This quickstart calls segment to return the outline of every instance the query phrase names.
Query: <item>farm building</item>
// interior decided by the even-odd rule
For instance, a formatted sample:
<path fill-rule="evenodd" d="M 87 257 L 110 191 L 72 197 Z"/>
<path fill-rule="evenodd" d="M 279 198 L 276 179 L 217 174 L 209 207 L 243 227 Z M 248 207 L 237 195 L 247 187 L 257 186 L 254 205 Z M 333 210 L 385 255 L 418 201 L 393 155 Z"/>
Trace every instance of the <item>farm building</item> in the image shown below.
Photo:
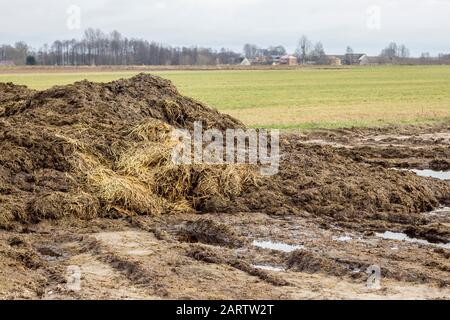
<path fill-rule="evenodd" d="M 278 55 L 273 55 L 271 56 L 272 64 L 273 65 L 278 65 L 280 64 L 280 60 L 282 56 Z"/>
<path fill-rule="evenodd" d="M 385 63 L 387 62 L 382 60 L 384 59 L 380 57 L 375 57 L 365 56 L 360 60 L 360 65 L 376 65 Z"/>
<path fill-rule="evenodd" d="M 259 57 L 255 57 L 251 62 L 251 64 L 262 65 L 269 65 L 273 63 L 272 57 L 270 56 L 257 56 Z"/>
<path fill-rule="evenodd" d="M 324 55 L 318 62 L 318 64 L 325 65 L 333 65 L 337 66 L 342 65 L 342 60 L 338 57 L 334 55 Z"/>
<path fill-rule="evenodd" d="M 292 55 L 285 55 L 279 58 L 279 64 L 288 65 L 298 65 L 298 62 L 297 57 L 296 57 Z"/>
<path fill-rule="evenodd" d="M 246 58 L 244 58 L 240 64 L 240 65 L 245 66 L 250 66 L 251 64 L 250 60 Z"/>
<path fill-rule="evenodd" d="M 358 53 L 351 53 L 353 54 L 347 53 L 348 54 L 340 55 L 335 56 L 341 60 L 341 64 L 346 65 L 359 65 L 363 64 L 361 62 L 365 60 L 367 56 L 366 54 Z"/>

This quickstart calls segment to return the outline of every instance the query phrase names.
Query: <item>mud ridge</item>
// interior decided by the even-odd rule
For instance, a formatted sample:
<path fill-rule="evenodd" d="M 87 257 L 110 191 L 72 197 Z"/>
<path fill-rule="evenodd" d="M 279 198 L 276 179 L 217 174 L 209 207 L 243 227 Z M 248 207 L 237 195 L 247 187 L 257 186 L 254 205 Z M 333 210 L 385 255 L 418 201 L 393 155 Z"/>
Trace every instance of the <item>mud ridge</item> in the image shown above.
<path fill-rule="evenodd" d="M 262 270 L 255 268 L 245 261 L 228 257 L 224 257 L 224 255 L 209 248 L 202 246 L 196 245 L 188 251 L 187 256 L 192 258 L 198 261 L 207 262 L 205 263 L 223 264 L 228 265 L 236 269 L 243 271 L 252 276 L 254 276 L 264 281 L 277 286 L 288 286 L 289 284 L 286 280 L 272 275 Z"/>
<path fill-rule="evenodd" d="M 163 286 L 159 280 L 159 275 L 151 270 L 144 268 L 139 261 L 133 261 L 133 259 L 129 257 L 121 257 L 120 254 L 113 252 L 106 247 L 99 241 L 93 237 L 88 236 L 83 238 L 83 251 L 92 253 L 101 261 L 108 264 L 115 269 L 124 275 L 133 283 L 139 285 L 144 286 L 152 291 L 152 293 L 162 296 L 167 295 Z"/>

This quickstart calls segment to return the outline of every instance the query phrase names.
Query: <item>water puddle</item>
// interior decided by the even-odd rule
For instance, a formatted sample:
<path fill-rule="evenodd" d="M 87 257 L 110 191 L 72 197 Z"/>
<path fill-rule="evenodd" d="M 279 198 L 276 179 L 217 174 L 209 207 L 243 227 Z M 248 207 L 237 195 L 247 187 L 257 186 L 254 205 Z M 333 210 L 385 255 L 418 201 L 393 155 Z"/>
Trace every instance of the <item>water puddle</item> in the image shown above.
<path fill-rule="evenodd" d="M 261 241 L 253 240 L 252 245 L 260 248 L 267 249 L 276 250 L 286 252 L 292 252 L 299 249 L 303 249 L 305 247 L 301 245 L 290 245 L 285 243 L 268 241 Z"/>
<path fill-rule="evenodd" d="M 438 208 L 432 211 L 428 212 L 428 214 L 432 215 L 436 215 L 443 214 L 448 213 L 446 214 L 450 213 L 450 207 L 442 207 Z"/>
<path fill-rule="evenodd" d="M 392 231 L 387 231 L 383 233 L 376 233 L 376 236 L 385 239 L 389 240 L 393 240 L 404 241 L 414 243 L 418 243 L 426 245 L 435 246 L 443 248 L 450 249 L 450 243 L 443 244 L 445 243 L 435 244 L 430 242 L 426 240 L 414 238 L 410 238 L 410 237 L 403 233 L 391 232 Z"/>
<path fill-rule="evenodd" d="M 265 270 L 265 271 L 269 271 L 280 272 L 285 271 L 285 268 L 279 266 L 263 265 L 251 265 L 254 267 L 258 269 Z"/>
<path fill-rule="evenodd" d="M 429 177 L 436 178 L 442 180 L 450 180 L 450 171 L 438 171 L 426 169 L 424 170 L 413 169 L 409 171 L 411 171 L 415 173 L 419 176 L 424 177 Z"/>
<path fill-rule="evenodd" d="M 347 236 L 334 237 L 332 238 L 334 241 L 345 242 L 351 241 L 353 238 L 349 236 L 345 235 Z"/>
<path fill-rule="evenodd" d="M 139 249 L 134 249 L 136 250 L 131 250 L 127 252 L 127 254 L 131 255 L 142 256 L 146 256 L 151 255 L 155 252 L 151 250 Z"/>

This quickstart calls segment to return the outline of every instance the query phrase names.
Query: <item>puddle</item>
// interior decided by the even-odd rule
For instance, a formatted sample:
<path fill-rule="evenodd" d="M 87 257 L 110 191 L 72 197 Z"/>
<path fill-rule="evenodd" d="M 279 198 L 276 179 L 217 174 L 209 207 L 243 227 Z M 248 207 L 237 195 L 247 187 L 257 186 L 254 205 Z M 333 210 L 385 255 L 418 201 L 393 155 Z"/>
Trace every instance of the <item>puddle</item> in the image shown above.
<path fill-rule="evenodd" d="M 336 241 L 345 242 L 351 241 L 353 238 L 349 236 L 342 236 L 338 237 L 333 237 L 332 239 Z"/>
<path fill-rule="evenodd" d="M 432 211 L 428 212 L 429 213 L 427 214 L 434 215 L 445 213 L 450 213 L 450 207 L 442 207 L 438 208 Z"/>
<path fill-rule="evenodd" d="M 253 240 L 252 245 L 260 248 L 267 249 L 276 250 L 286 252 L 292 252 L 299 249 L 303 249 L 305 247 L 301 245 L 291 245 L 279 242 L 265 241 L 261 241 Z"/>
<path fill-rule="evenodd" d="M 265 270 L 265 271 L 269 271 L 280 272 L 285 271 L 285 268 L 277 266 L 263 265 L 251 265 L 254 267 L 258 269 Z"/>
<path fill-rule="evenodd" d="M 131 250 L 127 252 L 127 254 L 132 255 L 141 256 L 145 256 L 152 255 L 154 252 L 150 250 L 140 249 L 134 249 L 136 250 Z"/>
<path fill-rule="evenodd" d="M 413 169 L 409 171 L 411 171 L 415 173 L 419 176 L 425 177 L 429 177 L 436 178 L 442 180 L 450 180 L 450 171 L 438 171 L 426 169 L 424 170 Z"/>
<path fill-rule="evenodd" d="M 410 237 L 403 233 L 400 233 L 387 231 L 383 233 L 376 233 L 376 236 L 384 239 L 391 240 L 405 241 L 407 242 L 418 243 L 426 245 L 435 246 L 443 248 L 450 249 L 450 243 L 446 243 L 446 244 L 442 243 L 440 244 L 430 243 L 429 241 L 421 239 L 414 238 L 410 238 Z M 395 251 L 396 249 L 391 248 Z"/>
<path fill-rule="evenodd" d="M 401 171 L 407 171 L 412 172 L 422 177 L 430 177 L 442 180 L 450 180 L 450 171 L 439 171 L 427 169 L 419 170 L 421 169 L 408 169 L 396 168 L 392 168 L 390 169 Z"/>

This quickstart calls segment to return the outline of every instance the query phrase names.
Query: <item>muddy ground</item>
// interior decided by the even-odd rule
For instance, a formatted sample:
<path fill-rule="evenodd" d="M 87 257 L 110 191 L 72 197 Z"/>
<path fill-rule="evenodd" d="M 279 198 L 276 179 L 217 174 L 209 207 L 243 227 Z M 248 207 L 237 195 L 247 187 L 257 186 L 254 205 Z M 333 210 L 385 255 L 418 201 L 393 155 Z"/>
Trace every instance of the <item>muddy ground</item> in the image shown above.
<path fill-rule="evenodd" d="M 389 298 L 450 299 L 450 267 L 450 180 L 423 177 L 404 169 L 432 169 L 438 171 L 450 171 L 450 122 L 438 125 L 373 129 L 326 130 L 306 133 L 286 133 L 282 139 L 283 158 L 279 174 L 248 188 L 231 202 L 222 202 L 215 198 L 202 205 L 200 213 L 181 213 L 156 216 L 134 216 L 118 218 L 97 218 L 87 221 L 66 217 L 55 221 L 45 220 L 0 231 L 0 298 L 7 299 L 346 299 Z M 367 286 L 367 269 L 375 265 L 381 268 L 381 288 Z M 80 289 L 68 286 L 67 280 L 74 266 L 80 270 Z M 386 231 L 404 234 L 402 240 L 381 238 Z"/>

